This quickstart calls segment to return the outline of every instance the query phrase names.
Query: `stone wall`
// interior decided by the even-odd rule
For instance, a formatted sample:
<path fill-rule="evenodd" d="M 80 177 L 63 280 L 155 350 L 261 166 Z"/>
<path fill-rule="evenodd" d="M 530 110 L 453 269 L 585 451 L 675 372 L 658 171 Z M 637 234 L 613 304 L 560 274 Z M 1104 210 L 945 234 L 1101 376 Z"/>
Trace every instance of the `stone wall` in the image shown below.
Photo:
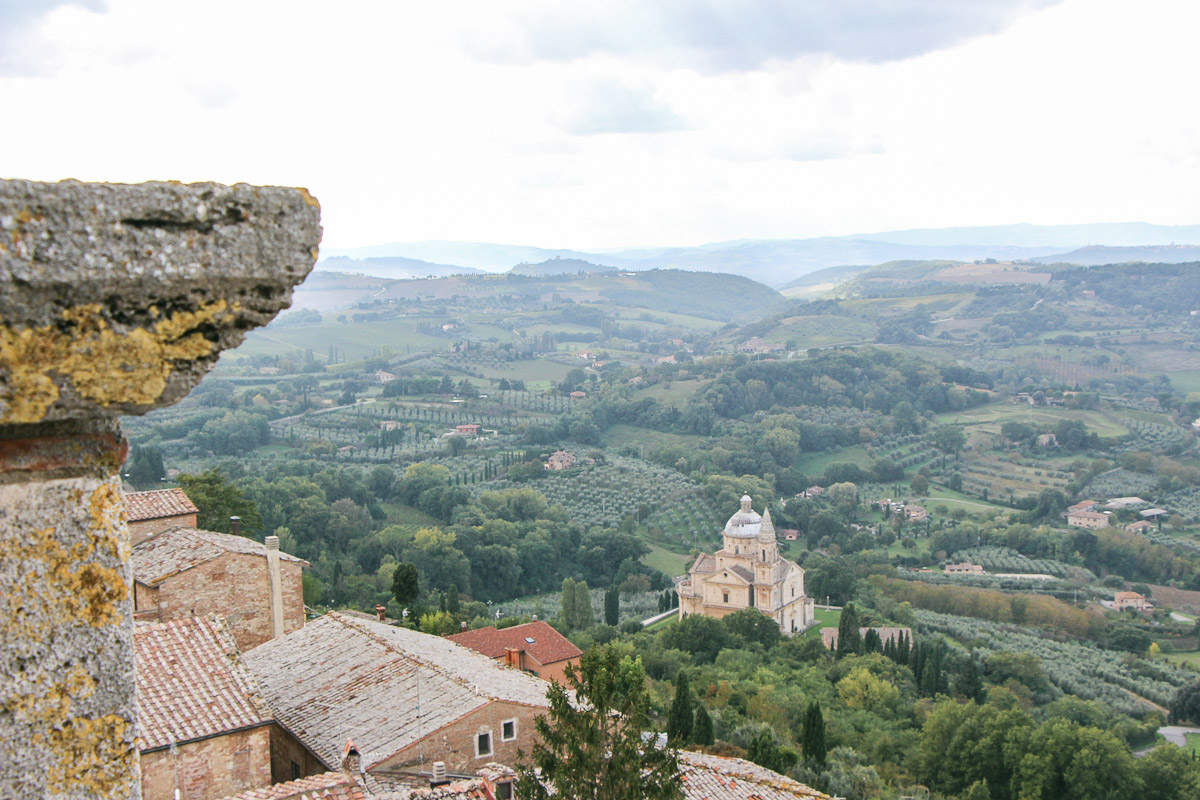
<path fill-rule="evenodd" d="M 133 186 L 0 180 L 0 797 L 128 798 L 140 795 L 135 723 L 129 540 L 117 473 L 128 451 L 115 418 L 171 404 L 190 391 L 221 353 L 290 304 L 292 288 L 312 269 L 321 235 L 318 204 L 305 190 L 238 185 L 151 183 Z"/>
<path fill-rule="evenodd" d="M 128 527 L 131 539 L 131 545 L 135 546 L 156 534 L 174 527 L 197 527 L 197 513 L 190 514 L 129 522 Z"/>
<path fill-rule="evenodd" d="M 279 783 L 326 772 L 330 769 L 337 769 L 337 765 L 326 766 L 288 731 L 277 723 L 273 723 L 270 730 L 271 762 L 272 783 Z"/>
<path fill-rule="evenodd" d="M 176 787 L 180 790 L 180 798 L 188 800 L 215 800 L 250 789 L 262 788 L 272 784 L 270 726 L 264 725 L 258 727 L 226 734 L 178 746 L 173 754 L 168 748 L 141 754 L 141 785 L 143 800 L 173 800 Z"/>
<path fill-rule="evenodd" d="M 143 618 L 140 612 L 157 608 L 156 620 L 162 622 L 210 614 L 218 614 L 225 617 L 240 650 L 244 652 L 272 639 L 270 588 L 266 557 L 244 554 L 228 553 L 163 580 L 153 589 L 137 585 L 139 619 Z M 297 562 L 283 561 L 281 565 L 284 614 L 284 634 L 301 628 L 305 621 L 301 567 Z M 144 608 L 141 599 L 144 595 L 147 600 Z"/>
<path fill-rule="evenodd" d="M 399 770 L 421 764 L 426 770 L 433 761 L 445 761 L 448 771 L 458 774 L 472 774 L 489 762 L 511 765 L 516 764 L 518 748 L 529 754 L 535 740 L 536 730 L 532 720 L 547 713 L 548 709 L 501 701 L 493 701 L 427 736 L 419 745 L 414 744 L 403 749 L 379 765 L 380 769 Z M 492 755 L 476 756 L 475 749 L 476 735 L 482 732 L 491 732 Z M 502 722 L 516 718 L 516 740 L 509 742 L 501 742 Z M 372 765 L 381 754 L 362 752 L 363 765 Z"/>

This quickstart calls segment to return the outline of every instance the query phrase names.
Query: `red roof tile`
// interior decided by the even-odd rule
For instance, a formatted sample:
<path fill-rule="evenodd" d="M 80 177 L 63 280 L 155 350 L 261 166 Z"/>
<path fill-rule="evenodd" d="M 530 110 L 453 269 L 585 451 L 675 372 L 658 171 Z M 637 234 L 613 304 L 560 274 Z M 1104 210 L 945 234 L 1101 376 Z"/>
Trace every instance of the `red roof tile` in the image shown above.
<path fill-rule="evenodd" d="M 134 634 L 135 670 L 142 752 L 169 746 L 173 741 L 181 743 L 270 722 L 273 718 L 252 676 L 245 666 L 227 626 L 221 618 L 211 616 L 136 626 Z"/>
<path fill-rule="evenodd" d="M 168 489 L 142 492 L 126 493 L 125 500 L 128 521 L 149 520 L 198 513 L 198 509 L 187 496 L 181 488 Z"/>
<path fill-rule="evenodd" d="M 497 630 L 494 626 L 456 634 L 448 637 L 452 641 L 482 653 L 492 658 L 502 657 L 508 648 L 524 651 L 541 664 L 546 665 L 581 656 L 583 652 L 546 622 L 539 621 Z"/>
<path fill-rule="evenodd" d="M 366 796 L 362 788 L 352 776 L 341 772 L 329 772 L 267 787 L 250 790 L 221 799 L 224 800 L 366 800 Z"/>

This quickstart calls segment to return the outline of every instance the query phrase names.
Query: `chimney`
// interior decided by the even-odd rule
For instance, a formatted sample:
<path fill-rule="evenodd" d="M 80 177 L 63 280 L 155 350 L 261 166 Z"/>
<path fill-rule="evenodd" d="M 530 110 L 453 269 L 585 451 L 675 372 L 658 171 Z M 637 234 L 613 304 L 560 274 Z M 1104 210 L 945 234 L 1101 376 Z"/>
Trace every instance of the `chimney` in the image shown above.
<path fill-rule="evenodd" d="M 461 632 L 467 632 L 467 623 L 468 622 L 465 621 L 461 622 Z"/>
<path fill-rule="evenodd" d="M 230 516 L 229 519 L 231 527 L 231 533 L 234 535 L 240 535 L 241 519 L 239 516 Z"/>
<path fill-rule="evenodd" d="M 281 573 L 278 536 L 271 536 L 265 537 L 265 542 L 268 566 L 272 631 L 272 639 L 284 635 L 284 626 Z"/>
<path fill-rule="evenodd" d="M 375 605 L 375 610 L 377 615 L 378 621 L 382 622 L 386 622 L 386 606 L 379 604 Z"/>
<path fill-rule="evenodd" d="M 537 620 L 538 622 L 538 616 L 537 614 L 533 614 L 532 617 L 532 621 L 536 622 Z"/>
<path fill-rule="evenodd" d="M 430 779 L 430 786 L 435 787 L 445 785 L 450 782 L 447 775 L 446 765 L 444 761 L 435 761 L 432 765 L 432 771 Z"/>
<path fill-rule="evenodd" d="M 341 768 L 343 773 L 351 775 L 361 774 L 361 758 L 356 746 L 352 739 L 348 739 L 343 749 L 341 764 Z"/>

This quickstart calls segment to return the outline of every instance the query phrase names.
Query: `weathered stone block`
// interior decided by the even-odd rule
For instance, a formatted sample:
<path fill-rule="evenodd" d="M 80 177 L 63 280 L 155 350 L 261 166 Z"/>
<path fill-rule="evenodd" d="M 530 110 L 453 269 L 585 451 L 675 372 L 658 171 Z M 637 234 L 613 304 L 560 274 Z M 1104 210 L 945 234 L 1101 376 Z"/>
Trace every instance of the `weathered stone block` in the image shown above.
<path fill-rule="evenodd" d="M 179 400 L 195 385 L 223 350 L 238 345 L 247 331 L 265 324 L 290 303 L 291 289 L 311 271 L 320 239 L 319 205 L 305 190 L 239 185 L 156 183 L 129 185 L 0 181 L 0 425 L 138 413 Z"/>

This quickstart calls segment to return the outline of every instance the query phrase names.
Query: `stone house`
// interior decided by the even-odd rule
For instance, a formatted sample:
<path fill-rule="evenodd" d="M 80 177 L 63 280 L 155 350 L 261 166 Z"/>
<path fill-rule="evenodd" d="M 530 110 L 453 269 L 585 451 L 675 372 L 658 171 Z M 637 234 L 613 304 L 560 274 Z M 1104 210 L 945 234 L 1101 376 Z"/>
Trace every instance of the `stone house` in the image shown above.
<path fill-rule="evenodd" d="M 195 800 L 210 800 L 245 790 L 269 786 L 272 782 L 270 734 L 273 718 L 251 674 L 245 667 L 228 625 L 218 617 L 205 616 L 135 626 L 134 636 L 142 795 L 147 800 L 170 800 L 180 796 Z"/>
<path fill-rule="evenodd" d="M 982 566 L 968 562 L 959 563 L 947 564 L 944 569 L 945 574 L 981 574 L 985 571 Z"/>
<path fill-rule="evenodd" d="M 181 488 L 128 493 L 124 495 L 131 544 L 136 545 L 155 534 L 173 527 L 183 526 L 196 527 L 198 510 Z"/>
<path fill-rule="evenodd" d="M 481 653 L 508 666 L 523 670 L 543 679 L 565 684 L 565 670 L 568 663 L 578 666 L 582 651 L 545 621 L 535 621 L 530 623 L 499 629 L 491 626 L 448 636 L 449 640 Z"/>
<path fill-rule="evenodd" d="M 291 760 L 294 770 L 310 773 L 338 768 L 348 739 L 356 743 L 364 772 L 383 774 L 426 770 L 440 760 L 451 774 L 469 775 L 489 762 L 515 764 L 518 748 L 530 751 L 535 734 L 534 719 L 548 711 L 547 682 L 521 671 L 509 669 L 482 654 L 444 638 L 332 612 L 244 655 L 281 729 L 291 739 L 274 743 L 274 756 Z M 306 763 L 290 756 L 304 751 L 311 756 Z"/>
<path fill-rule="evenodd" d="M 555 471 L 569 469 L 575 466 L 577 460 L 575 456 L 568 451 L 558 450 L 548 457 L 546 464 L 546 469 Z"/>
<path fill-rule="evenodd" d="M 1094 500 L 1084 500 L 1070 506 L 1066 509 L 1067 513 L 1089 512 L 1094 511 L 1098 504 L 1098 502 Z"/>
<path fill-rule="evenodd" d="M 1038 435 L 1036 441 L 1038 447 L 1051 447 L 1058 446 L 1056 435 L 1053 433 L 1044 433 Z"/>
<path fill-rule="evenodd" d="M 729 519 L 723 531 L 723 548 L 712 554 L 700 553 L 690 570 L 687 578 L 677 584 L 680 618 L 693 613 L 720 618 L 745 608 L 755 608 L 773 619 L 785 635 L 791 635 L 810 627 L 815 617 L 814 601 L 806 596 L 804 590 L 804 569 L 779 554 L 775 531 L 768 508 L 761 516 L 752 510 L 749 495 L 741 497 L 741 509 Z"/>
<path fill-rule="evenodd" d="M 1068 526 L 1092 529 L 1100 529 L 1109 527 L 1110 519 L 1108 515 L 1099 512 L 1087 511 L 1076 511 L 1067 513 L 1067 522 Z"/>
<path fill-rule="evenodd" d="M 929 515 L 927 509 L 921 506 L 909 504 L 903 507 L 904 518 L 907 520 L 920 522 L 928 519 Z"/>
<path fill-rule="evenodd" d="M 1137 611 L 1146 611 L 1150 610 L 1151 606 L 1146 597 L 1140 593 L 1129 591 L 1123 591 L 1114 593 L 1114 608 L 1118 611 L 1123 611 L 1129 609 Z"/>
<path fill-rule="evenodd" d="M 175 528 L 158 534 L 134 547 L 131 556 L 134 585 L 134 615 L 136 620 L 163 622 L 218 613 L 227 620 L 239 647 L 245 652 L 272 638 L 301 628 L 305 621 L 301 570 L 308 562 L 279 551 L 277 537 L 268 537 L 265 544 L 245 537 L 191 528 Z"/>
<path fill-rule="evenodd" d="M 465 424 L 457 425 L 455 430 L 457 434 L 467 436 L 478 436 L 480 432 L 480 424 L 469 423 L 471 424 Z"/>

